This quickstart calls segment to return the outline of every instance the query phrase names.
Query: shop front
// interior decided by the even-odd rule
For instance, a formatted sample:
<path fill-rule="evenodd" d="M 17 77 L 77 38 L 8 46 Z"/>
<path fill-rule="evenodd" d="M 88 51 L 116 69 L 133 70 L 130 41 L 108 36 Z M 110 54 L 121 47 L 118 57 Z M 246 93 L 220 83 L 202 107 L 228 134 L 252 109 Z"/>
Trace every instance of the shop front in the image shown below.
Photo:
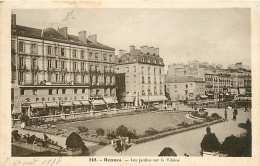
<path fill-rule="evenodd" d="M 106 105 L 106 104 L 103 99 L 94 99 L 91 103 L 93 107 L 94 110 L 97 111 L 103 110 L 107 108 Z"/>
<path fill-rule="evenodd" d="M 134 98 L 130 96 L 126 96 L 121 99 L 121 104 L 122 102 L 125 107 L 129 107 L 134 106 Z"/>
<path fill-rule="evenodd" d="M 57 102 L 48 102 L 44 103 L 46 104 L 46 111 L 47 115 L 59 115 L 60 113 L 59 108 L 59 104 L 58 106 Z"/>
<path fill-rule="evenodd" d="M 104 100 L 108 108 L 115 108 L 115 107 L 118 102 L 116 98 L 117 97 L 107 97 L 105 98 L 104 99 Z"/>
<path fill-rule="evenodd" d="M 91 104 L 90 104 L 89 100 L 83 100 L 79 101 L 82 103 L 83 112 L 89 112 L 91 108 Z"/>
<path fill-rule="evenodd" d="M 84 112 L 82 103 L 80 101 L 76 100 L 71 102 L 73 103 L 73 110 L 75 113 Z"/>
<path fill-rule="evenodd" d="M 73 105 L 71 101 L 61 101 L 60 104 L 61 113 L 68 114 L 72 113 L 70 112 L 75 110 L 73 110 Z"/>
<path fill-rule="evenodd" d="M 154 105 L 159 108 L 159 107 L 163 107 L 168 99 L 167 98 L 166 96 L 145 96 L 141 97 L 143 106 Z"/>
<path fill-rule="evenodd" d="M 31 109 L 30 114 L 31 117 L 35 117 L 44 116 L 48 115 L 48 111 L 47 113 L 46 108 L 42 102 L 37 102 L 39 103 L 31 103 L 30 106 Z"/>

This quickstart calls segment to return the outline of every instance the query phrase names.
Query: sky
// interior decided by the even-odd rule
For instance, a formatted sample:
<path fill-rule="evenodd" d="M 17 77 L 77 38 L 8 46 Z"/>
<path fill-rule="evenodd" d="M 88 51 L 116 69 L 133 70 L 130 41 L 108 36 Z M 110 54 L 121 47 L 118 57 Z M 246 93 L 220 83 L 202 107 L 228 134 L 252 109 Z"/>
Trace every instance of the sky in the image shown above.
<path fill-rule="evenodd" d="M 98 42 L 107 45 L 116 49 L 116 54 L 118 54 L 118 50 L 123 49 L 129 51 L 129 45 L 135 45 L 137 49 L 144 45 L 156 47 L 160 48 L 160 55 L 164 60 L 166 68 L 170 63 L 182 63 L 187 64 L 189 60 L 198 60 L 202 62 L 206 62 L 218 64 L 223 64 L 224 67 L 228 65 L 238 62 L 251 66 L 251 41 L 250 9 L 242 8 L 216 9 L 150 9 L 146 8 L 140 9 L 128 8 L 114 9 L 109 9 L 32 9 L 12 10 L 16 16 L 18 25 L 28 26 L 42 29 L 50 27 L 57 28 L 67 26 L 69 34 L 78 35 L 78 31 L 86 30 L 88 34 L 97 34 L 97 38 Z"/>

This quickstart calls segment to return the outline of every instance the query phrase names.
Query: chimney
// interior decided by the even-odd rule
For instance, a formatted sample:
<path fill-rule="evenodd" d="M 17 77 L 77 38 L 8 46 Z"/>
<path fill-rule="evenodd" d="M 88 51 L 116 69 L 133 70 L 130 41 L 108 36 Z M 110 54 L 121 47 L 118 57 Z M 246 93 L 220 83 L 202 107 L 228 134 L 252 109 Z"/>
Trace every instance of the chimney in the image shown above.
<path fill-rule="evenodd" d="M 159 48 L 154 48 L 154 52 L 156 56 L 159 56 Z"/>
<path fill-rule="evenodd" d="M 149 55 L 153 55 L 154 53 L 154 47 L 148 47 L 148 49 Z"/>
<path fill-rule="evenodd" d="M 12 26 L 16 26 L 16 14 L 12 14 L 11 17 L 11 24 Z"/>
<path fill-rule="evenodd" d="M 57 31 L 67 39 L 68 39 L 68 28 L 66 27 L 62 27 L 64 28 L 58 28 L 58 30 Z"/>
<path fill-rule="evenodd" d="M 135 47 L 136 46 L 133 45 L 129 46 L 129 52 L 135 49 Z"/>
<path fill-rule="evenodd" d="M 148 46 L 142 46 L 141 45 L 140 50 L 143 54 L 147 54 L 148 52 Z"/>
<path fill-rule="evenodd" d="M 119 58 L 121 58 L 123 54 L 127 53 L 126 52 L 125 50 L 119 50 L 118 53 Z"/>
<path fill-rule="evenodd" d="M 89 40 L 94 43 L 97 43 L 97 35 L 95 34 L 91 35 L 88 36 L 88 40 Z"/>
<path fill-rule="evenodd" d="M 86 34 L 88 32 L 84 31 L 82 31 L 78 32 L 78 34 L 79 40 L 85 43 L 86 43 L 87 39 Z"/>

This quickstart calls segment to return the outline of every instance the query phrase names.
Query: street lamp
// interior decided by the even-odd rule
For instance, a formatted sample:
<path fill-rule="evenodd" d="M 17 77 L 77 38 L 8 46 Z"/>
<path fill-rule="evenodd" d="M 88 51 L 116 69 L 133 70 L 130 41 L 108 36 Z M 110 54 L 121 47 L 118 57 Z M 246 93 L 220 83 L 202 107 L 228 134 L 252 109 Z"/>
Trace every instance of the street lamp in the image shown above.
<path fill-rule="evenodd" d="M 60 104 L 62 107 L 62 114 L 64 114 L 63 107 L 64 102 L 63 98 L 60 102 Z"/>
<path fill-rule="evenodd" d="M 227 122 L 227 116 L 226 103 L 226 88 L 224 86 L 223 93 L 224 91 L 223 97 L 224 97 L 225 111 L 224 116 L 225 114 L 225 119 Z"/>
<path fill-rule="evenodd" d="M 150 90 L 148 90 L 148 105 L 147 109 L 149 106 L 149 100 Z"/>

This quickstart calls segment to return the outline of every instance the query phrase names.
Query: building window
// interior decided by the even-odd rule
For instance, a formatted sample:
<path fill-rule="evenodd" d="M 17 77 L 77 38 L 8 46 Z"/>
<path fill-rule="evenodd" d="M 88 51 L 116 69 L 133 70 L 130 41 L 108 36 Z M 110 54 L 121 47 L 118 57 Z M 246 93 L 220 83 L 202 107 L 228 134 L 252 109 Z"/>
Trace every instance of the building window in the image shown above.
<path fill-rule="evenodd" d="M 58 47 L 55 47 L 55 55 L 58 55 Z"/>
<path fill-rule="evenodd" d="M 37 95 L 37 89 L 33 89 L 33 95 Z"/>
<path fill-rule="evenodd" d="M 58 66 L 58 60 L 55 60 L 55 67 L 57 70 Z"/>
<path fill-rule="evenodd" d="M 62 83 L 65 83 L 65 74 L 62 74 Z"/>
<path fill-rule="evenodd" d="M 86 76 L 82 75 L 82 83 L 85 83 L 85 77 Z"/>
<path fill-rule="evenodd" d="M 19 66 L 20 68 L 24 66 L 24 61 L 23 57 L 19 57 Z"/>
<path fill-rule="evenodd" d="M 154 77 L 154 84 L 158 83 L 156 81 L 156 77 Z"/>
<path fill-rule="evenodd" d="M 25 51 L 24 46 L 24 42 L 19 42 L 19 52 L 24 52 Z"/>
<path fill-rule="evenodd" d="M 24 89 L 20 89 L 20 95 L 24 95 Z"/>
<path fill-rule="evenodd" d="M 186 83 L 186 88 L 188 88 L 188 85 Z"/>
<path fill-rule="evenodd" d="M 61 48 L 61 56 L 65 56 L 65 48 Z"/>
<path fill-rule="evenodd" d="M 57 83 L 59 80 L 58 74 L 55 74 L 55 79 Z"/>
<path fill-rule="evenodd" d="M 50 60 L 48 60 L 48 68 L 52 68 L 52 61 Z"/>
<path fill-rule="evenodd" d="M 31 51 L 33 54 L 37 54 L 37 45 L 36 44 L 32 44 L 31 47 Z"/>
<path fill-rule="evenodd" d="M 92 60 L 93 53 L 90 52 L 89 55 L 89 59 Z"/>
<path fill-rule="evenodd" d="M 136 72 L 136 66 L 134 66 L 134 72 Z"/>
<path fill-rule="evenodd" d="M 74 89 L 74 94 L 77 94 L 78 89 Z"/>
<path fill-rule="evenodd" d="M 129 67 L 126 67 L 126 72 L 129 72 Z"/>
<path fill-rule="evenodd" d="M 142 84 L 144 84 L 145 83 L 144 78 L 144 76 L 142 76 Z"/>
<path fill-rule="evenodd" d="M 62 94 L 66 94 L 66 89 L 62 89 Z"/>
<path fill-rule="evenodd" d="M 85 57 L 84 54 L 84 50 L 81 50 L 81 58 L 83 59 Z"/>
<path fill-rule="evenodd" d="M 81 70 L 83 70 L 84 72 L 85 68 L 85 63 L 83 61 L 81 64 Z"/>
<path fill-rule="evenodd" d="M 85 93 L 85 89 L 82 89 L 82 93 Z"/>
<path fill-rule="evenodd" d="M 150 77 L 148 77 L 148 84 L 152 83 L 151 82 Z"/>
<path fill-rule="evenodd" d="M 148 67 L 148 74 L 150 74 L 150 67 Z"/>
<path fill-rule="evenodd" d="M 77 69 L 77 62 L 73 62 L 73 68 L 75 72 Z"/>
<path fill-rule="evenodd" d="M 144 73 L 144 67 L 142 67 L 141 72 L 143 75 Z"/>
<path fill-rule="evenodd" d="M 162 74 L 161 67 L 159 70 L 159 74 L 161 75 Z"/>
<path fill-rule="evenodd" d="M 61 61 L 61 69 L 65 69 L 65 61 Z"/>
<path fill-rule="evenodd" d="M 156 68 L 154 68 L 154 74 L 156 74 Z"/>
<path fill-rule="evenodd" d="M 49 95 L 52 95 L 53 93 L 53 89 L 49 89 Z"/>
<path fill-rule="evenodd" d="M 47 46 L 47 53 L 48 55 L 52 55 L 52 47 L 51 46 Z"/>
<path fill-rule="evenodd" d="M 98 53 L 95 53 L 95 59 L 98 59 Z"/>
<path fill-rule="evenodd" d="M 105 54 L 103 54 L 103 57 L 104 61 L 107 61 L 107 55 Z"/>
<path fill-rule="evenodd" d="M 14 90 L 15 89 L 11 88 L 11 100 L 14 100 Z"/>
<path fill-rule="evenodd" d="M 33 59 L 32 68 L 32 69 L 36 69 L 37 65 L 37 63 L 36 59 Z"/>
<path fill-rule="evenodd" d="M 59 89 L 56 89 L 56 94 L 59 94 Z"/>
<path fill-rule="evenodd" d="M 112 55 L 110 53 L 109 58 L 109 62 L 112 62 Z"/>
<path fill-rule="evenodd" d="M 73 57 L 77 57 L 77 50 L 75 49 L 73 49 Z"/>

